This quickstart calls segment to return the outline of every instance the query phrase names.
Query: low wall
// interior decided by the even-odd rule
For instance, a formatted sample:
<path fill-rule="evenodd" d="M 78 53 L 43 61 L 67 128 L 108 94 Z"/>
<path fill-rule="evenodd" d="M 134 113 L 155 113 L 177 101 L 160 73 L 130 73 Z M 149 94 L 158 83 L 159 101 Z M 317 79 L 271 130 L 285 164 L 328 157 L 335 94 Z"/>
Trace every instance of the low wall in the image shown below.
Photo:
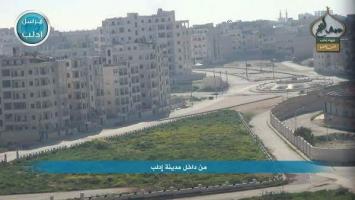
<path fill-rule="evenodd" d="M 259 182 L 255 181 L 251 182 L 246 182 L 233 184 L 229 184 L 209 186 L 204 186 L 188 188 L 179 189 L 172 189 L 157 191 L 146 191 L 130 193 L 122 194 L 111 194 L 99 196 L 83 197 L 78 199 L 83 200 L 125 200 L 132 199 L 130 200 L 137 199 L 167 199 L 176 198 L 189 197 L 199 195 L 222 193 L 239 191 L 255 189 L 264 188 L 281 185 L 285 183 L 285 181 L 281 176 L 277 176 L 267 181 Z"/>
<path fill-rule="evenodd" d="M 273 108 L 270 113 L 270 124 L 282 135 L 292 144 L 295 146 L 310 159 L 316 161 L 320 161 L 324 162 L 342 164 L 355 163 L 355 149 L 335 149 L 315 147 L 310 144 L 301 137 L 294 135 L 294 130 L 288 127 L 283 121 L 289 118 L 299 114 L 317 111 L 322 109 L 323 101 L 321 98 L 321 91 L 313 92 L 307 95 L 294 97 L 280 103 Z"/>

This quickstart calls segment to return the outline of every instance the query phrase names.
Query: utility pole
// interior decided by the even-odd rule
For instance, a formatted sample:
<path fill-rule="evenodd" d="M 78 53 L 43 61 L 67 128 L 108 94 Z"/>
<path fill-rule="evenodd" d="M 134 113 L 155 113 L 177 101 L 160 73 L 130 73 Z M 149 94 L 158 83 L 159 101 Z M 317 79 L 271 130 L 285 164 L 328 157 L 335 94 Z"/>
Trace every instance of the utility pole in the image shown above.
<path fill-rule="evenodd" d="M 219 71 L 220 75 L 220 79 L 221 81 L 219 87 L 219 93 L 220 91 L 222 95 L 223 93 L 223 87 L 222 89 L 223 83 L 222 85 L 223 81 L 222 76 L 222 71 Z"/>
<path fill-rule="evenodd" d="M 286 99 L 288 99 L 288 88 L 286 88 Z"/>
<path fill-rule="evenodd" d="M 248 75 L 248 70 L 247 65 L 248 67 L 247 59 L 245 62 L 246 75 L 246 79 L 249 80 Z"/>
<path fill-rule="evenodd" d="M 190 99 L 192 106 L 193 104 L 193 94 L 192 96 L 193 90 L 193 81 L 191 81 L 191 88 Z"/>
<path fill-rule="evenodd" d="M 215 70 L 213 70 L 213 74 L 214 80 L 213 79 L 214 83 L 214 87 L 216 99 L 218 97 L 217 90 L 216 78 L 215 74 Z"/>
<path fill-rule="evenodd" d="M 275 80 L 275 75 L 274 71 L 275 65 L 273 60 L 272 63 L 272 68 L 273 76 L 273 80 Z"/>
<path fill-rule="evenodd" d="M 228 74 L 226 70 L 225 72 L 227 85 L 229 83 L 228 80 Z"/>

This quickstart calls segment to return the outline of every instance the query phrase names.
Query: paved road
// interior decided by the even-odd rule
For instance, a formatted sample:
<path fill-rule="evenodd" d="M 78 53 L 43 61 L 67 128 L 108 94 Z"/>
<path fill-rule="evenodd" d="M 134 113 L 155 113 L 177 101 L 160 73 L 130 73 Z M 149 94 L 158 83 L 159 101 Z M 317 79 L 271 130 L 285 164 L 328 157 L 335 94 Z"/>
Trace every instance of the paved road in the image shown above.
<path fill-rule="evenodd" d="M 342 186 L 350 189 L 355 192 L 355 167 L 333 167 L 331 172 L 312 174 L 307 174 L 293 175 L 291 184 L 283 186 L 252 190 L 219 194 L 208 195 L 195 197 L 183 198 L 178 199 L 205 200 L 233 200 L 256 196 L 260 196 L 266 192 L 271 192 L 278 193 L 282 191 L 291 193 L 307 191 L 314 191 L 326 189 L 335 189 Z M 263 142 L 269 151 L 275 156 L 277 160 L 304 160 L 305 158 L 301 156 L 274 131 L 268 124 L 270 111 L 266 111 L 256 115 L 251 121 L 250 124 L 253 130 Z"/>
<path fill-rule="evenodd" d="M 197 103 L 192 107 L 173 112 L 169 117 L 175 117 L 207 111 L 241 103 L 245 103 L 256 100 L 275 96 L 274 94 L 258 95 L 249 92 L 249 89 L 256 86 L 257 82 L 250 82 L 234 76 L 229 76 L 229 80 L 231 86 L 227 93 L 214 100 Z M 268 188 L 271 190 L 280 191 L 280 188 L 284 188 L 288 192 L 299 191 L 307 191 L 315 188 L 328 187 L 331 189 L 339 186 L 339 184 L 353 189 L 353 184 L 355 180 L 351 174 L 354 174 L 354 168 L 350 167 L 348 168 L 333 168 L 335 172 L 321 174 L 313 176 L 304 175 L 295 177 L 295 181 L 299 184 L 292 184 L 282 187 Z M 272 130 L 267 124 L 268 116 L 268 111 L 257 115 L 253 119 L 251 123 L 255 132 L 263 141 L 271 153 L 275 155 L 278 160 L 302 160 L 303 158 L 293 150 L 279 137 Z M 129 131 L 151 126 L 162 122 L 158 121 L 151 121 L 149 122 L 143 122 L 128 126 L 115 129 L 105 129 L 98 134 L 71 141 L 63 141 L 55 145 L 48 146 L 20 152 L 23 153 L 36 152 L 59 146 L 66 146 L 107 136 L 115 135 L 119 135 Z M 196 199 L 236 199 L 244 195 L 249 196 L 263 193 L 264 189 L 240 192 L 196 197 Z M 43 199 L 41 193 L 34 196 L 32 194 L 24 195 L 0 196 L 0 200 L 5 199 Z M 56 199 L 64 199 L 70 197 L 77 197 L 81 191 L 76 191 L 72 192 L 63 192 L 55 193 Z M 16 154 L 15 152 L 7 152 L 8 160 L 13 160 Z M 89 190 L 85 192 L 94 194 L 98 193 L 103 194 L 96 190 Z M 300 73 L 310 73 L 308 69 Z M 0 154 L 0 160 L 4 155 Z"/>
<path fill-rule="evenodd" d="M 278 160 L 303 160 L 307 158 L 300 156 L 301 153 L 290 144 L 285 141 L 283 137 L 277 134 L 269 125 L 269 118 L 270 110 L 257 115 L 252 119 L 250 123 L 253 127 L 254 132 L 258 135 L 265 145 L 276 158 Z M 355 192 L 355 167 L 330 167 L 331 171 L 315 174 L 310 175 L 310 179 L 316 182 L 320 180 L 319 177 L 322 177 L 328 179 L 333 180 L 334 184 L 338 184 L 342 186 L 350 189 Z M 321 184 L 321 182 L 318 183 Z"/>
<path fill-rule="evenodd" d="M 173 111 L 168 117 L 177 117 L 204 112 L 231 106 L 268 98 L 277 96 L 274 94 L 253 94 L 249 92 L 249 89 L 256 86 L 258 84 L 255 82 L 250 82 L 235 76 L 230 76 L 229 79 L 230 87 L 227 92 L 224 93 L 217 98 L 213 100 L 207 100 L 196 103 L 191 107 L 179 110 Z M 105 129 L 97 134 L 83 137 L 78 139 L 69 140 L 65 140 L 61 141 L 56 144 L 40 147 L 35 148 L 27 150 L 23 150 L 19 151 L 20 155 L 38 152 L 51 149 L 65 146 L 69 146 L 84 142 L 90 141 L 95 139 L 104 137 L 117 135 L 121 135 L 127 132 L 153 126 L 162 123 L 161 121 L 145 121 L 132 125 L 124 126 L 119 128 L 109 129 Z M 0 153 L 0 160 L 4 159 L 4 154 L 8 155 L 7 156 L 7 160 L 10 161 L 16 159 L 16 151 L 9 151 L 7 152 Z M 207 72 L 207 75 L 213 75 L 213 73 Z"/>
<path fill-rule="evenodd" d="M 268 122 L 270 113 L 270 111 L 267 111 L 257 115 L 250 121 L 250 125 L 251 125 L 253 130 L 260 138 L 268 149 L 270 153 L 271 153 L 275 156 L 277 160 L 303 160 L 303 158 L 291 148 L 268 126 Z"/>

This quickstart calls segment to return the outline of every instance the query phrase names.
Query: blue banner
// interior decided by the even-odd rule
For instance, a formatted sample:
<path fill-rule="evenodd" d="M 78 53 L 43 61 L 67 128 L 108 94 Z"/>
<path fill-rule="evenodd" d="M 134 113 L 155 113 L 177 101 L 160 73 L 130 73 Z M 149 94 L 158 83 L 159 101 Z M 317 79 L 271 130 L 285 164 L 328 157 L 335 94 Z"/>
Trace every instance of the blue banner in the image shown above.
<path fill-rule="evenodd" d="M 314 173 L 326 171 L 328 168 L 315 162 L 305 161 L 190 161 L 184 160 L 178 161 L 174 160 L 172 161 L 166 160 L 168 161 L 41 161 L 37 162 L 32 166 L 35 171 L 43 173 L 58 174 L 250 174 L 248 173 L 259 174 L 292 173 Z"/>

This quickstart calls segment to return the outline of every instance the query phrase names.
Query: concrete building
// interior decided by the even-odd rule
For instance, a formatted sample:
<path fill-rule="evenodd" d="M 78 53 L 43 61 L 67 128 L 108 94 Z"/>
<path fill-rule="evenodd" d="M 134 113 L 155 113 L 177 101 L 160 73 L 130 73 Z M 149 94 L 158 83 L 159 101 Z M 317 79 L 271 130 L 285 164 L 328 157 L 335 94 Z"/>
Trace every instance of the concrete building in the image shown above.
<path fill-rule="evenodd" d="M 111 118 L 111 122 L 118 123 L 150 117 L 156 115 L 165 113 L 169 111 L 170 92 L 169 77 L 169 70 L 166 66 L 167 61 L 158 45 L 146 43 L 132 43 L 130 44 L 116 45 L 105 48 L 106 56 L 106 64 L 104 68 L 105 108 L 108 118 Z"/>
<path fill-rule="evenodd" d="M 18 40 L 15 35 L 14 33 L 14 29 L 12 28 L 0 28 L 0 55 L 4 55 L 11 56 L 13 55 L 13 48 L 16 47 L 23 46 Z"/>
<path fill-rule="evenodd" d="M 191 32 L 193 38 L 197 38 L 197 41 L 192 40 L 192 51 L 195 47 L 196 52 L 192 52 L 194 59 L 205 56 L 210 56 L 213 63 L 226 62 L 238 59 L 270 59 L 274 58 L 283 59 L 291 59 L 304 60 L 313 56 L 313 47 L 314 39 L 308 30 L 311 23 L 316 17 L 310 14 L 300 14 L 298 21 L 286 16 L 280 16 L 278 21 L 264 20 L 259 20 L 246 22 L 240 21 L 229 21 L 218 24 L 214 27 L 210 24 L 193 26 Z M 204 31 L 211 34 L 203 33 Z"/>
<path fill-rule="evenodd" d="M 19 52 L 19 49 L 15 48 L 13 56 L 0 56 L 0 67 L 1 71 L 0 78 L 0 132 L 1 142 L 6 145 L 11 144 L 30 144 L 35 142 L 58 138 L 80 131 L 84 131 L 89 128 L 98 127 L 105 119 L 103 103 L 103 80 L 102 65 L 99 58 L 89 58 L 57 60 L 47 57 L 35 56 Z"/>
<path fill-rule="evenodd" d="M 325 122 L 327 126 L 346 130 L 355 130 L 355 89 L 354 85 L 350 84 L 344 87 L 337 90 L 325 94 L 324 113 L 325 118 Z"/>
<path fill-rule="evenodd" d="M 214 49 L 215 51 L 214 42 L 214 30 L 213 32 L 214 27 L 213 23 L 209 23 L 207 24 L 199 25 L 195 25 L 190 29 L 191 41 L 191 56 L 194 63 L 194 64 L 198 63 L 207 64 L 212 63 L 214 60 Z"/>
<path fill-rule="evenodd" d="M 105 49 L 106 46 L 121 44 L 127 44 L 139 42 L 151 42 L 157 44 L 162 51 L 163 56 L 167 57 L 168 65 L 171 77 L 178 76 L 191 73 L 191 62 L 190 38 L 188 30 L 189 26 L 188 21 L 179 21 L 175 20 L 175 11 L 164 11 L 160 8 L 157 13 L 158 14 L 147 16 L 139 16 L 138 13 L 128 13 L 126 17 L 122 17 L 106 19 L 102 22 L 102 26 L 100 29 L 98 38 L 96 38 L 96 47 L 100 50 Z"/>
<path fill-rule="evenodd" d="M 14 56 L 2 56 L 0 59 L 1 74 L 0 75 L 0 94 L 2 111 L 0 113 L 2 122 L 1 142 L 5 144 L 18 142 L 22 144 L 31 142 L 35 140 L 45 140 L 49 137 L 63 134 L 67 130 L 69 123 L 69 114 L 67 105 L 63 98 L 66 94 L 59 87 L 57 83 L 60 81 L 58 63 L 51 59 L 37 57 L 16 55 Z"/>
<path fill-rule="evenodd" d="M 80 131 L 85 131 L 101 125 L 103 124 L 105 119 L 104 108 L 104 96 L 103 73 L 103 65 L 99 57 L 79 57 L 75 58 L 57 61 L 62 65 L 61 67 L 65 69 L 65 74 L 62 75 L 62 81 L 66 81 L 66 93 L 68 96 L 68 101 L 70 112 L 70 125 L 72 128 L 76 128 Z"/>
<path fill-rule="evenodd" d="M 314 65 L 316 71 L 327 74 L 333 74 L 350 75 L 355 73 L 354 65 L 355 61 L 355 37 L 354 35 L 355 31 L 354 27 L 355 15 L 349 15 L 344 19 L 342 19 L 346 26 L 346 31 L 344 36 L 340 40 L 340 53 L 325 53 L 317 52 L 314 47 L 313 51 Z"/>

